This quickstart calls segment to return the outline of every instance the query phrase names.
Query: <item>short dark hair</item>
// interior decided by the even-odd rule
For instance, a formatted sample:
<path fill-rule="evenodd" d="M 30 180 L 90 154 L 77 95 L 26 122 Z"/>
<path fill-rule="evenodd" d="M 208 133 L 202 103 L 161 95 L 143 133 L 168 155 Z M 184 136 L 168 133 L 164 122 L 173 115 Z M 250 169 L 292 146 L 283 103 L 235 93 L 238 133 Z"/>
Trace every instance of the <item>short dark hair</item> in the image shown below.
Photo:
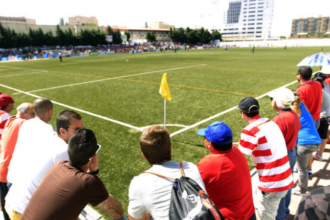
<path fill-rule="evenodd" d="M 232 142 L 231 142 L 227 144 L 215 144 L 211 142 L 213 147 L 215 150 L 226 151 L 231 149 L 232 147 Z M 224 140 L 224 142 L 231 141 L 232 141 L 232 137 L 228 136 L 230 137 L 226 137 Z"/>
<path fill-rule="evenodd" d="M 53 104 L 52 103 L 49 99 L 45 98 L 40 98 L 36 99 L 33 103 L 33 107 L 37 116 L 40 116 L 45 114 L 48 110 L 53 108 Z"/>
<path fill-rule="evenodd" d="M 312 68 L 308 66 L 301 66 L 298 70 L 298 74 L 301 75 L 302 79 L 305 80 L 310 80 L 312 76 L 313 70 L 312 72 Z"/>
<path fill-rule="evenodd" d="M 5 105 L 0 107 L 1 110 L 5 110 L 8 106 L 9 105 Z"/>
<path fill-rule="evenodd" d="M 152 164 L 159 164 L 171 159 L 171 146 L 170 135 L 168 131 L 162 127 L 160 126 L 152 126 L 144 130 L 140 138 L 140 144 L 141 150 L 144 155 L 149 163 Z"/>
<path fill-rule="evenodd" d="M 77 113 L 71 110 L 63 110 L 58 114 L 56 122 L 56 130 L 59 136 L 60 134 L 60 128 L 63 128 L 67 130 L 70 126 L 71 125 L 70 120 L 72 118 L 74 118 L 78 120 L 81 120 L 81 116 Z"/>
<path fill-rule="evenodd" d="M 248 112 L 243 112 L 247 117 L 252 118 L 260 113 L 259 112 L 258 110 L 257 112 L 253 112 L 247 113 Z"/>
<path fill-rule="evenodd" d="M 69 161 L 72 166 L 76 167 L 80 167 L 88 163 L 90 158 L 94 156 L 98 148 L 97 143 L 97 141 L 95 135 L 93 131 L 88 129 L 83 128 L 78 130 L 76 134 L 70 139 L 68 146 Z"/>

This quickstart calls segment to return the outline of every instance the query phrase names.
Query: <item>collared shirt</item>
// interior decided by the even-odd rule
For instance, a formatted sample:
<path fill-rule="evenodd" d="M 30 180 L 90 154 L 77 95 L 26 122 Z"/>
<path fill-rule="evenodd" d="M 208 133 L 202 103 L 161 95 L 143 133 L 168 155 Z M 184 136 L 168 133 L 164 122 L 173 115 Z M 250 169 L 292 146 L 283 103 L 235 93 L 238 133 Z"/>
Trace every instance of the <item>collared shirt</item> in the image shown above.
<path fill-rule="evenodd" d="M 9 172 L 7 178 L 8 182 L 13 184 L 6 197 L 6 203 L 9 204 L 12 209 L 20 213 L 23 213 L 32 195 L 40 184 L 44 176 L 48 171 L 52 167 L 58 162 L 64 160 L 68 160 L 67 144 L 60 138 L 56 135 L 52 128 L 52 126 L 36 118 L 24 122 L 19 132 L 18 138 L 12 159 L 9 166 Z"/>
<path fill-rule="evenodd" d="M 282 133 L 278 126 L 272 121 L 266 118 L 260 118 L 254 121 L 242 130 L 240 142 L 238 147 L 241 152 L 247 155 L 249 155 L 257 170 L 259 178 L 259 184 L 258 188 L 262 191 L 267 192 L 279 192 L 287 190 L 293 185 L 292 173 L 291 170 L 288 157 L 285 141 Z"/>

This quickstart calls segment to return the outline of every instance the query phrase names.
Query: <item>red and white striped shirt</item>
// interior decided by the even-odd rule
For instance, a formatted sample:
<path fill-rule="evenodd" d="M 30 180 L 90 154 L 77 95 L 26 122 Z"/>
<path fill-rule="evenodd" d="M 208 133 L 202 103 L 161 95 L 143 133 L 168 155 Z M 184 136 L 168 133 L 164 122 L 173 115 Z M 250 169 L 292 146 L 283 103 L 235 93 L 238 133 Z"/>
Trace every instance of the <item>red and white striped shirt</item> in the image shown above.
<path fill-rule="evenodd" d="M 255 121 L 254 121 L 242 130 L 239 149 L 243 154 L 249 155 L 257 170 L 259 177 L 259 184 L 258 188 L 262 191 L 267 192 L 279 192 L 287 190 L 293 185 L 293 180 L 285 141 L 282 133 L 277 124 L 266 118 L 261 118 L 259 115 L 254 117 Z"/>
<path fill-rule="evenodd" d="M 0 147 L 1 145 L 1 139 L 3 131 L 3 130 L 8 119 L 11 117 L 10 114 L 5 111 L 1 110 L 0 111 Z"/>

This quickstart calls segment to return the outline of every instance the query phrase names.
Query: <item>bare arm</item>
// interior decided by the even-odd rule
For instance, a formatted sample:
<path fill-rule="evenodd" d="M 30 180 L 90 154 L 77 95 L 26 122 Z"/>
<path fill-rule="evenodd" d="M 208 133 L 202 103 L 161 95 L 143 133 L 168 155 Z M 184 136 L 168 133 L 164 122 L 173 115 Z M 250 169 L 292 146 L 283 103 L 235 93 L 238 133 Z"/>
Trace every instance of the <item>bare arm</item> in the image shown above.
<path fill-rule="evenodd" d="M 122 217 L 123 213 L 123 209 L 121 203 L 115 199 L 112 195 L 109 195 L 109 196 L 106 200 L 96 206 L 99 208 L 108 215 L 116 219 L 120 219 Z"/>
<path fill-rule="evenodd" d="M 149 212 L 146 212 L 143 217 L 138 219 L 139 218 L 135 218 L 129 215 L 129 220 L 150 220 L 150 216 L 151 217 Z"/>

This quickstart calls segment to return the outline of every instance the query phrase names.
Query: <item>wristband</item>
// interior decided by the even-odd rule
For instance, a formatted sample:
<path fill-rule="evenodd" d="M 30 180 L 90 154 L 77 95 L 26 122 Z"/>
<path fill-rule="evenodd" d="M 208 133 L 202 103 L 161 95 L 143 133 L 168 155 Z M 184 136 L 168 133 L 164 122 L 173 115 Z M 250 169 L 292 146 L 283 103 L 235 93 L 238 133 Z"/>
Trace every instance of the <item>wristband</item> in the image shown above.
<path fill-rule="evenodd" d="M 97 175 L 99 172 L 99 166 L 96 171 L 93 171 L 89 172 L 90 174 Z"/>

